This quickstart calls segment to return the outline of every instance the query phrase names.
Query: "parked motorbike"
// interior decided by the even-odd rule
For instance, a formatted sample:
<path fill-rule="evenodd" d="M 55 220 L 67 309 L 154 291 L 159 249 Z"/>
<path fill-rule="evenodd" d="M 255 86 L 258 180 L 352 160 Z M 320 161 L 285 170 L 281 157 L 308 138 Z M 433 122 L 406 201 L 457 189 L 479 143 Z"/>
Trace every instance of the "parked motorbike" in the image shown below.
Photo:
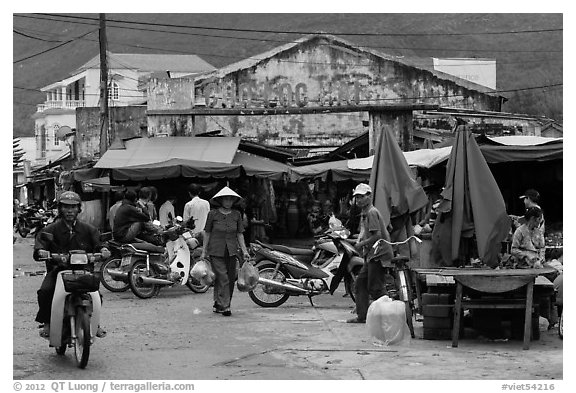
<path fill-rule="evenodd" d="M 130 288 L 136 296 L 145 299 L 156 296 L 162 287 L 171 286 L 176 284 L 185 285 L 192 291 L 196 293 L 205 293 L 210 287 L 198 281 L 191 276 L 190 271 L 201 255 L 200 244 L 199 240 L 194 237 L 189 230 L 177 224 L 169 230 L 168 236 L 171 240 L 167 241 L 166 248 L 147 244 L 143 246 L 139 243 L 123 245 L 121 267 L 122 273 L 127 272 L 128 281 Z M 109 269 L 108 271 L 112 276 L 118 272 Z"/>
<path fill-rule="evenodd" d="M 108 259 L 104 261 L 100 269 L 100 279 L 103 286 L 111 292 L 122 292 L 127 291 L 130 287 L 128 280 L 128 270 L 125 271 L 121 268 L 122 264 L 122 250 L 123 244 L 111 238 L 111 232 L 106 233 L 109 238 L 106 243 L 107 247 L 110 251 L 111 255 Z"/>
<path fill-rule="evenodd" d="M 99 283 L 99 276 L 93 272 L 93 263 L 101 258 L 101 254 L 97 253 L 89 254 L 81 250 L 75 250 L 65 254 L 57 254 L 44 251 L 40 258 L 44 261 L 51 261 L 60 265 L 64 265 L 70 268 L 58 273 L 51 311 L 49 339 L 49 347 L 55 347 L 57 354 L 64 355 L 68 347 L 74 348 L 75 361 L 79 368 L 85 368 L 89 360 L 90 350 L 99 325 L 101 306 L 101 299 L 98 291 Z M 49 239 L 52 235 L 44 232 L 41 236 L 45 236 Z"/>
<path fill-rule="evenodd" d="M 55 215 L 53 215 L 52 211 L 48 212 L 41 208 L 39 209 L 34 206 L 26 206 L 22 211 L 18 217 L 15 225 L 15 229 L 23 239 L 29 234 L 37 235 L 44 227 L 54 220 Z"/>
<path fill-rule="evenodd" d="M 352 275 L 352 271 L 359 271 L 363 263 L 363 259 L 359 257 L 353 246 L 346 242 L 348 230 L 332 231 L 329 235 L 332 239 L 335 246 L 340 248 L 340 252 L 327 259 L 318 259 L 314 262 L 298 260 L 295 256 L 285 253 L 258 241 L 251 244 L 251 250 L 255 257 L 256 267 L 259 273 L 258 287 L 249 292 L 250 299 L 262 307 L 278 307 L 287 301 L 290 296 L 307 295 L 312 305 L 312 296 L 328 293 L 333 294 L 343 277 L 347 287 L 353 288 L 356 276 Z M 344 264 L 345 268 L 339 268 Z"/>

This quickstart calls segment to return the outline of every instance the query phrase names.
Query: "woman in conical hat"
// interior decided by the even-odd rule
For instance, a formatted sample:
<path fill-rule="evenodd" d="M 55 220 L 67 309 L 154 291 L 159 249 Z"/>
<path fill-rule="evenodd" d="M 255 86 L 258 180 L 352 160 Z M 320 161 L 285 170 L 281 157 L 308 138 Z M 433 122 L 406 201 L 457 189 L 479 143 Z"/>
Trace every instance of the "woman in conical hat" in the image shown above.
<path fill-rule="evenodd" d="M 245 261 L 250 257 L 245 244 L 243 233 L 245 229 L 240 211 L 232 207 L 243 198 L 227 186 L 219 191 L 210 201 L 217 207 L 209 211 L 204 230 L 204 244 L 202 252 L 202 258 L 209 258 L 215 275 L 214 294 L 214 312 L 227 316 L 231 315 L 230 305 L 237 276 L 238 260 L 241 256 Z M 239 256 L 239 249 L 243 255 Z"/>

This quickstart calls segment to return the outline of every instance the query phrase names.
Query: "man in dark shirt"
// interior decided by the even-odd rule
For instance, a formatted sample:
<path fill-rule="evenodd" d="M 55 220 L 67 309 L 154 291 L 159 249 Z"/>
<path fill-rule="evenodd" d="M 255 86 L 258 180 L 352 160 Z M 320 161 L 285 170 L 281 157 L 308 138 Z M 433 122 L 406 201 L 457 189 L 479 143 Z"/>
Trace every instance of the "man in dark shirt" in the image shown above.
<path fill-rule="evenodd" d="M 101 252 L 104 259 L 110 256 L 109 250 L 101 244 L 99 231 L 91 225 L 77 220 L 77 216 L 81 210 L 81 199 L 77 193 L 70 191 L 65 191 L 58 197 L 58 217 L 53 223 L 45 227 L 42 231 L 52 235 L 50 239 L 40 233 L 36 238 L 34 248 L 33 258 L 38 261 L 46 250 L 51 253 L 66 253 L 72 250 L 83 250 L 88 253 Z M 45 325 L 41 334 L 44 338 L 48 336 L 52 302 L 54 294 L 58 272 L 64 270 L 68 267 L 51 262 L 53 267 L 46 275 L 37 293 L 39 309 L 35 321 Z M 98 336 L 103 336 L 101 331 Z"/>
<path fill-rule="evenodd" d="M 137 207 L 136 194 L 134 191 L 127 191 L 121 206 L 117 210 L 114 220 L 114 227 L 113 236 L 115 240 L 124 243 L 134 242 L 137 238 L 156 245 L 163 245 L 158 235 L 160 232 L 160 228 L 156 228 L 150 221 L 150 217 L 145 209 Z"/>

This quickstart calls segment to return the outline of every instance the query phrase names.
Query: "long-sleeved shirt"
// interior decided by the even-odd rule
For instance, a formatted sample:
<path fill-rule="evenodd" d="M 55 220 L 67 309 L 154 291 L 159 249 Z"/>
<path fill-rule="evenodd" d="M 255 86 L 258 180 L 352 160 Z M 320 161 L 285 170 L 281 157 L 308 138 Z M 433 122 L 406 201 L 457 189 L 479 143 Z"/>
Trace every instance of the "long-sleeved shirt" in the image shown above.
<path fill-rule="evenodd" d="M 129 228 L 133 223 L 138 222 L 146 222 L 150 221 L 149 215 L 145 212 L 140 210 L 136 207 L 130 202 L 125 199 L 122 204 L 118 209 L 115 216 L 114 221 L 114 226 L 113 235 L 114 239 L 122 239 L 126 234 Z"/>

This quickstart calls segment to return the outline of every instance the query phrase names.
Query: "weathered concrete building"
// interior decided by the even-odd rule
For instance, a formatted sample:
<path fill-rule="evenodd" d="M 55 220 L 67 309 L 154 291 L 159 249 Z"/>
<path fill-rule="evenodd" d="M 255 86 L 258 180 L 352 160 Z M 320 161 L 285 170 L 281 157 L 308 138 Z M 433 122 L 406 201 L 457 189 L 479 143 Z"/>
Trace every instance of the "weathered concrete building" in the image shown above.
<path fill-rule="evenodd" d="M 414 110 L 433 108 L 439 106 L 491 111 L 500 111 L 503 98 L 491 89 L 421 65 L 406 58 L 386 55 L 371 49 L 362 48 L 340 38 L 322 33 L 303 37 L 296 41 L 198 77 L 194 81 L 192 90 L 192 80 L 152 80 L 148 92 L 148 135 L 193 135 L 218 130 L 224 135 L 235 136 L 284 147 L 309 146 L 339 146 L 369 130 L 372 144 L 382 127 L 391 127 L 404 151 L 410 149 L 413 136 L 412 127 L 412 114 Z"/>

